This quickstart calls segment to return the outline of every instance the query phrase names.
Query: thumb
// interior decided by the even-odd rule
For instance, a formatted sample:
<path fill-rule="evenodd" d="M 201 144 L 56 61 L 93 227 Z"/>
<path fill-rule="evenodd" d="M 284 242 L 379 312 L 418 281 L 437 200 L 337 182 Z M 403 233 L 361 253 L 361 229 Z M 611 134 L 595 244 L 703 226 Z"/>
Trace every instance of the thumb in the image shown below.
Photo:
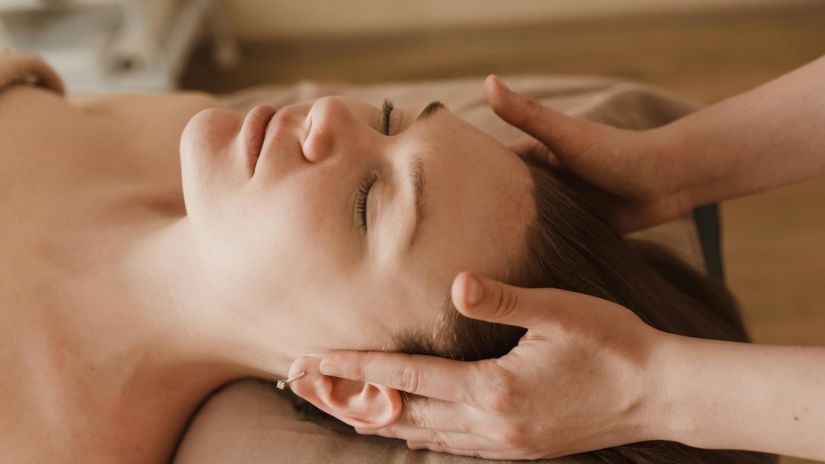
<path fill-rule="evenodd" d="M 542 291 L 546 294 L 554 289 L 531 289 L 515 287 L 468 272 L 462 272 L 454 279 L 451 290 L 451 295 L 454 306 L 465 316 L 475 319 L 527 328 L 534 328 L 547 321 L 549 308 L 547 298 L 540 298 L 536 292 Z"/>
<path fill-rule="evenodd" d="M 537 139 L 547 146 L 550 152 L 562 159 L 569 156 L 585 152 L 597 141 L 600 125 L 581 119 L 572 117 L 551 109 L 531 98 L 512 91 L 496 75 L 491 75 L 485 80 L 484 87 L 485 95 L 493 111 L 505 121 Z"/>

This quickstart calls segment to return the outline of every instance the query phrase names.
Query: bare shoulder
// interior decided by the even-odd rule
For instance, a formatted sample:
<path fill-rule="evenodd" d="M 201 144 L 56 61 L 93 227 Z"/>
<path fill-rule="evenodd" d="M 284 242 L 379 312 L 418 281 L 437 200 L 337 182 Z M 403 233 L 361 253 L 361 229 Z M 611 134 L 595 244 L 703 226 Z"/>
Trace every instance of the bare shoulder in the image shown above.
<path fill-rule="evenodd" d="M 65 100 L 70 104 L 91 113 L 111 112 L 120 113 L 132 113 L 155 109 L 161 104 L 174 113 L 187 113 L 207 108 L 224 106 L 223 101 L 211 94 L 198 91 L 180 91 L 167 93 L 124 93 L 114 94 L 92 93 L 68 93 Z"/>

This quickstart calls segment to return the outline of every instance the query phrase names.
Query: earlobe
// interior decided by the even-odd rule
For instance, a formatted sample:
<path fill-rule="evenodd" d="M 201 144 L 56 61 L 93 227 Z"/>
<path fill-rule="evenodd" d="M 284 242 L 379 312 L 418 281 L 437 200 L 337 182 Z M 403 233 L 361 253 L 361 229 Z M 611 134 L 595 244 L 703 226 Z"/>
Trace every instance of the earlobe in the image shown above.
<path fill-rule="evenodd" d="M 290 369 L 290 376 L 302 370 L 307 373 L 303 377 L 291 383 L 290 387 L 293 392 L 323 411 L 354 427 L 369 429 L 378 429 L 394 423 L 398 418 L 402 409 L 402 401 L 399 391 L 383 386 L 329 376 L 319 373 L 320 358 L 302 357 L 294 361 Z"/>

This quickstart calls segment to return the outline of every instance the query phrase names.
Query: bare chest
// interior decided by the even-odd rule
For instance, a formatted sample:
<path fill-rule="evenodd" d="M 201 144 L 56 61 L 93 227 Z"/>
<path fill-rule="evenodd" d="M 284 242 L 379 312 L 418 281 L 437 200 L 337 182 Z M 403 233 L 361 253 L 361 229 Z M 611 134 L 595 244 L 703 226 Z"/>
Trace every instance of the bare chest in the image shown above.
<path fill-rule="evenodd" d="M 4 257 L 0 264 L 0 335 L 20 328 L 23 321 L 37 320 L 43 311 L 61 311 L 53 302 L 61 300 L 61 278 L 79 274 L 97 261 L 106 260 L 107 245 L 143 218 L 150 220 L 153 215 L 184 212 L 176 140 L 194 108 L 171 117 L 160 118 L 156 113 L 161 110 L 141 101 L 101 104 L 84 108 L 69 104 L 62 96 L 39 89 L 13 88 L 0 94 L 0 256 Z M 0 343 L 5 350 L 12 339 L 4 337 Z"/>
<path fill-rule="evenodd" d="M 221 104 L 217 100 L 202 94 L 159 96 L 125 96 L 86 100 L 81 104 L 71 104 L 62 96 L 40 89 L 13 88 L 0 94 L 0 255 L 8 258 L 0 266 L 0 281 L 21 281 L 13 276 L 33 278 L 26 270 L 42 272 L 37 266 L 66 266 L 72 264 L 62 261 L 61 251 L 81 249 L 84 253 L 100 246 L 100 240 L 115 239 L 119 228 L 127 227 L 143 216 L 150 220 L 152 215 L 184 214 L 180 164 L 178 149 L 181 132 L 190 118 L 201 109 Z M 0 301 L 7 301 L 8 293 L 0 293 Z"/>
<path fill-rule="evenodd" d="M 84 385 L 82 378 L 92 378 L 81 365 L 74 365 L 70 346 L 61 346 L 61 327 L 79 327 L 72 320 L 73 303 L 68 305 L 72 277 L 82 275 L 109 256 L 120 237 L 130 234 L 129 229 L 160 215 L 184 213 L 178 151 L 180 133 L 188 120 L 199 110 L 219 103 L 204 97 L 164 100 L 152 97 L 93 102 L 81 109 L 67 103 L 63 97 L 39 89 L 13 89 L 0 94 L 0 374 L 5 379 L 0 390 L 0 456 L 21 456 L 20 462 L 53 462 L 56 456 L 78 456 L 78 462 L 91 462 L 89 456 L 136 456 L 114 438 L 106 440 L 107 429 L 94 410 L 101 405 L 79 403 L 77 392 L 90 391 L 83 397 L 94 403 L 97 393 L 93 384 Z"/>
<path fill-rule="evenodd" d="M 58 220 L 85 216 L 86 221 L 93 220 L 90 215 L 110 207 L 140 206 L 177 202 L 182 205 L 180 166 L 178 150 L 181 132 L 190 118 L 201 109 L 219 104 L 217 100 L 197 94 L 178 96 L 127 96 L 87 101 L 81 105 L 73 105 L 60 96 L 41 89 L 10 89 L 0 96 L 0 217 L 5 223 L 12 218 L 29 222 L 35 218 Z"/>

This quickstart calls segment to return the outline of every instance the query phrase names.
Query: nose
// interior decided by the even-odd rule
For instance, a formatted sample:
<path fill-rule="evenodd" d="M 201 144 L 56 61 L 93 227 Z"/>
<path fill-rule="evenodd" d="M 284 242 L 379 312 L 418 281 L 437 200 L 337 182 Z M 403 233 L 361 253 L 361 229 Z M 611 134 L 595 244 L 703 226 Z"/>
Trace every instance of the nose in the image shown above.
<path fill-rule="evenodd" d="M 341 98 L 335 97 L 325 97 L 318 100 L 313 104 L 307 117 L 308 128 L 303 146 L 304 157 L 309 161 L 315 163 L 323 161 L 335 155 L 341 155 L 347 153 L 354 153 L 358 151 L 359 134 L 364 130 L 363 126 L 349 110 Z"/>

